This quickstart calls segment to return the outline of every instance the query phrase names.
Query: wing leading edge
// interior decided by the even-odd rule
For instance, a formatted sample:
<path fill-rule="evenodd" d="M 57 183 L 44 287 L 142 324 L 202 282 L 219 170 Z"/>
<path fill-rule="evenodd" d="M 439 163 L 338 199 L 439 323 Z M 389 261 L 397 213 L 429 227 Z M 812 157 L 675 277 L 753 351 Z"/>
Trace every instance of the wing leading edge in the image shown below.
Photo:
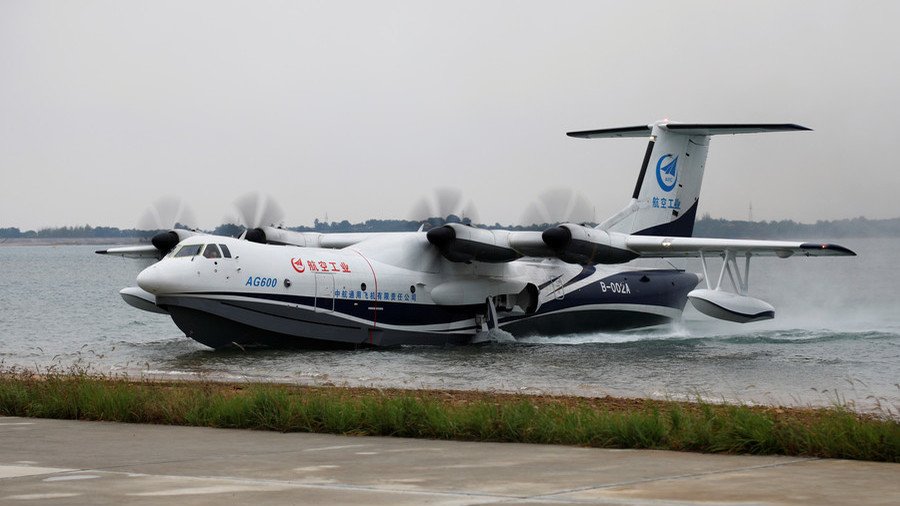
<path fill-rule="evenodd" d="M 115 247 L 102 250 L 97 250 L 96 253 L 101 254 L 117 256 L 121 256 L 127 258 L 148 258 L 159 259 L 160 252 L 154 245 L 140 245 L 136 246 Z"/>
<path fill-rule="evenodd" d="M 856 256 L 855 252 L 845 247 L 836 244 L 826 243 L 760 240 L 728 239 L 683 237 L 641 236 L 628 236 L 626 240 L 627 247 L 642 257 L 657 258 L 682 257 L 698 257 L 702 255 L 718 255 L 726 252 L 739 253 L 749 253 L 754 256 L 774 256 L 785 258 L 795 255 L 810 256 Z"/>

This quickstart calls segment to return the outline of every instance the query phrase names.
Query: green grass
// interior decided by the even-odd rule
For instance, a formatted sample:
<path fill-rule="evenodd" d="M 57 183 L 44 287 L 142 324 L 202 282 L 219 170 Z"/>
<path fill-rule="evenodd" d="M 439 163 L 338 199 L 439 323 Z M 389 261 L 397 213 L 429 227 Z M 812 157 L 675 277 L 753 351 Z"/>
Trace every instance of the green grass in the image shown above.
<path fill-rule="evenodd" d="M 0 415 L 265 430 L 483 441 L 539 443 L 614 448 L 645 448 L 703 452 L 795 455 L 900 462 L 900 424 L 896 419 L 865 416 L 840 407 L 817 409 L 778 408 L 626 399 L 586 399 L 479 393 L 295 387 L 286 385 L 135 381 L 94 376 L 82 373 L 37 375 L 9 371 L 0 373 Z"/>

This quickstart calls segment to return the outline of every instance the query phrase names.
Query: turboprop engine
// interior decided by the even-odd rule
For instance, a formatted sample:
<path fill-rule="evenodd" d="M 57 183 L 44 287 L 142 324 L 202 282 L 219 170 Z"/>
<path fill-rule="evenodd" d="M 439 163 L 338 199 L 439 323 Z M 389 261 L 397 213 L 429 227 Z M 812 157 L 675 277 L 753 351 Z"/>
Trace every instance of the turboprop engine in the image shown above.
<path fill-rule="evenodd" d="M 298 232 L 270 226 L 251 228 L 241 237 L 247 241 L 273 245 L 290 245 L 304 247 L 329 248 L 342 248 L 359 242 L 367 238 L 367 233 L 331 233 L 307 232 Z"/>
<path fill-rule="evenodd" d="M 436 247 L 446 259 L 456 262 L 466 262 L 477 261 L 491 263 L 509 262 L 525 256 L 556 256 L 566 262 L 584 265 L 624 263 L 640 256 L 625 246 L 625 236 L 618 234 L 611 235 L 605 231 L 570 223 L 563 224 L 540 232 L 517 232 L 481 229 L 456 223 L 450 223 L 426 232 L 428 241 Z"/>
<path fill-rule="evenodd" d="M 599 264 L 615 264 L 627 262 L 640 256 L 626 247 L 624 236 L 612 236 L 606 231 L 571 223 L 566 223 L 545 230 L 542 234 L 543 241 L 562 261 L 584 265 Z"/>
<path fill-rule="evenodd" d="M 318 239 L 321 234 L 313 232 L 297 232 L 269 226 L 265 226 L 247 229 L 243 237 L 247 241 L 263 244 L 288 245 L 292 245 L 304 247 L 319 247 Z"/>
<path fill-rule="evenodd" d="M 176 245 L 186 238 L 197 235 L 197 232 L 183 229 L 173 229 L 167 231 L 159 232 L 151 238 L 151 243 L 158 251 L 158 258 L 161 258 L 174 249 Z"/>
<path fill-rule="evenodd" d="M 509 246 L 509 231 L 480 229 L 457 223 L 450 223 L 445 225 L 429 230 L 426 235 L 428 241 L 437 248 L 444 257 L 453 262 L 466 262 L 477 261 L 489 263 L 499 263 L 512 261 L 524 256 Z"/>

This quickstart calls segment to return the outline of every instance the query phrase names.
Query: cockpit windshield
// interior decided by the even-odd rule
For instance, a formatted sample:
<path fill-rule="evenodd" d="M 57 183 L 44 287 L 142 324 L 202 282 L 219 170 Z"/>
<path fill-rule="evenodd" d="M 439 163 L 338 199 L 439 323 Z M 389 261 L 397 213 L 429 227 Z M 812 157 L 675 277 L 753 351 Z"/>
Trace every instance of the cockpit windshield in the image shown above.
<path fill-rule="evenodd" d="M 227 246 L 223 244 L 189 244 L 183 246 L 168 255 L 171 257 L 191 257 L 202 254 L 202 256 L 209 259 L 232 258 L 229 250 Z"/>
<path fill-rule="evenodd" d="M 207 244 L 203 252 L 203 256 L 210 259 L 221 258 L 222 256 L 220 252 L 218 247 L 214 244 Z"/>
<path fill-rule="evenodd" d="M 185 245 L 180 248 L 174 255 L 174 257 L 190 257 L 199 254 L 202 245 L 196 244 L 192 245 Z"/>

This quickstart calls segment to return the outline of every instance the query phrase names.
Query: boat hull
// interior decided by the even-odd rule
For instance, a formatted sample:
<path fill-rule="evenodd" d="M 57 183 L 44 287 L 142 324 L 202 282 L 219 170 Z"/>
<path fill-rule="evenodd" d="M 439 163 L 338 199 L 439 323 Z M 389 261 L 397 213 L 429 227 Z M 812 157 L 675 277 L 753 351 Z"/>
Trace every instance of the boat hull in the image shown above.
<path fill-rule="evenodd" d="M 377 305 L 336 299 L 326 310 L 316 306 L 316 299 L 255 294 L 218 292 L 157 296 L 156 304 L 169 313 L 178 327 L 189 337 L 211 348 L 254 345 L 283 348 L 337 348 L 386 347 L 404 345 L 460 345 L 470 343 L 482 327 L 479 314 L 484 312 L 484 304 L 449 306 L 382 302 Z M 696 275 L 679 271 L 648 271 L 648 273 L 631 272 L 581 285 L 567 292 L 563 289 L 545 300 L 533 314 L 499 311 L 499 327 L 517 337 L 535 335 L 550 336 L 621 330 L 663 324 L 680 318 L 687 300 L 687 293 L 694 288 L 699 280 Z"/>

